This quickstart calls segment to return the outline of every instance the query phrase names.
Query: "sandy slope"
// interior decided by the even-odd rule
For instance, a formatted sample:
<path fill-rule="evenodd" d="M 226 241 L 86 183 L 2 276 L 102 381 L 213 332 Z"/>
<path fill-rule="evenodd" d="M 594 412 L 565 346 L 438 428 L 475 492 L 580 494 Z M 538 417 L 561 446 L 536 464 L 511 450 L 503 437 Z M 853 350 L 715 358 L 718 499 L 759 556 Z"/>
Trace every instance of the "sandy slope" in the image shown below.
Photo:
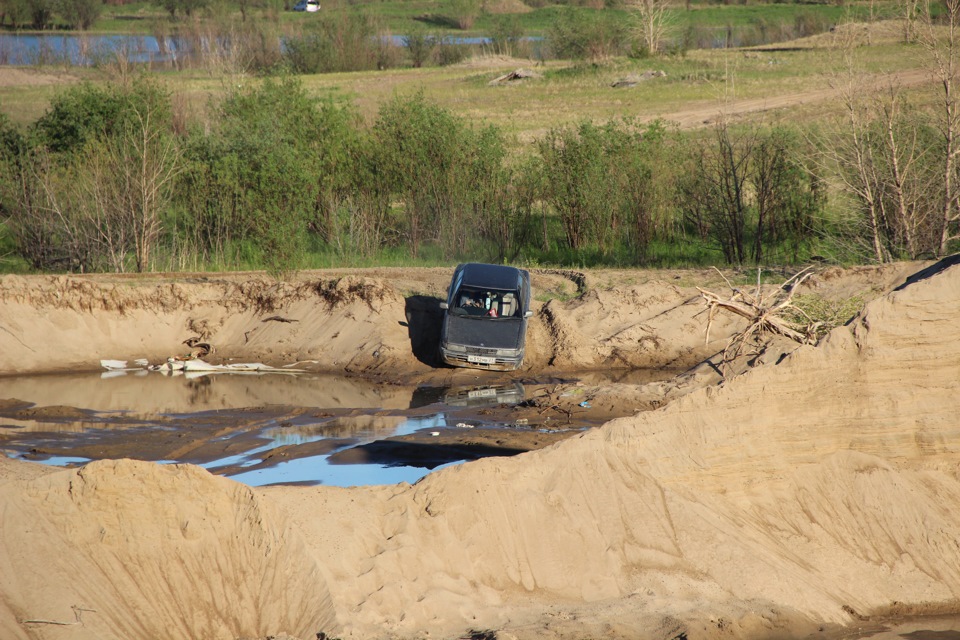
<path fill-rule="evenodd" d="M 339 526 L 329 527 L 313 517 L 299 520 L 319 561 L 339 588 L 333 594 L 339 609 L 353 612 L 343 628 L 363 638 L 380 628 L 411 635 L 432 619 L 439 631 L 447 621 L 436 612 L 452 610 L 468 624 L 510 628 L 516 637 L 566 636 L 672 637 L 683 630 L 691 637 L 772 636 L 811 631 L 823 623 L 850 623 L 855 617 L 917 606 L 956 609 L 960 583 L 960 521 L 955 514 L 960 497 L 957 405 L 959 350 L 951 329 L 960 310 L 960 266 L 870 304 L 858 324 L 837 330 L 820 348 L 804 348 L 779 365 L 754 370 L 722 388 L 699 391 L 658 411 L 619 421 L 551 449 L 508 460 L 485 461 L 434 474 L 408 492 L 377 502 L 383 515 L 378 527 L 350 533 L 366 539 L 358 554 L 330 553 L 359 508 L 368 513 L 377 505 L 355 499 L 355 492 L 321 502 Z M 545 602 L 567 611 L 560 619 L 543 615 Z M 275 490 L 281 503 L 294 498 L 289 491 Z M 534 600 L 517 607 L 517 592 Z"/>
<path fill-rule="evenodd" d="M 764 638 L 802 637 L 830 624 L 863 624 L 859 616 L 959 610 L 960 583 L 960 466 L 958 404 L 960 266 L 944 265 L 871 302 L 855 323 L 837 329 L 817 347 L 807 347 L 719 385 L 692 390 L 661 409 L 618 420 L 547 449 L 507 459 L 488 459 L 436 472 L 417 485 L 350 489 L 287 487 L 252 490 L 189 466 L 164 467 L 129 461 L 94 463 L 79 471 L 54 471 L 0 459 L 0 638 L 238 638 L 290 633 L 306 640 L 319 631 L 342 637 L 458 637 L 471 629 L 496 629 L 500 638 Z M 642 349 L 644 335 L 654 334 L 671 357 L 684 354 L 686 289 L 637 284 L 554 305 L 560 321 L 542 320 L 536 363 L 604 361 L 621 335 Z M 887 292 L 903 270 L 822 273 L 812 286 L 838 293 L 858 280 Z M 345 302 L 355 325 L 378 324 L 362 309 L 402 309 L 407 303 L 387 286 L 368 302 Z M 106 314 L 116 337 L 135 314 Z M 396 336 L 394 361 L 423 366 L 406 352 Z M 101 340 L 82 319 L 84 343 Z M 381 341 L 393 329 L 362 329 Z M 23 301 L 22 314 L 43 305 Z M 596 342 L 583 356 L 581 339 Z M 224 314 L 223 328 L 239 320 Z"/>

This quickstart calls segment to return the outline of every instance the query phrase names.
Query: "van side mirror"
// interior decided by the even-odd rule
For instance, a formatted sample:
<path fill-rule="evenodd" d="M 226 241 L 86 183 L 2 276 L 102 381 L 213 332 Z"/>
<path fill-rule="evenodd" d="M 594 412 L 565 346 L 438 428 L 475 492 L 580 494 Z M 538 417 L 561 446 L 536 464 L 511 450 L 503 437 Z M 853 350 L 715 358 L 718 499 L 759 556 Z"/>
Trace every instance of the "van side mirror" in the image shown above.
<path fill-rule="evenodd" d="M 532 317 L 534 314 L 532 310 L 528 310 L 524 312 L 524 317 L 527 318 Z"/>
<path fill-rule="evenodd" d="M 447 310 L 449 307 L 448 303 L 446 302 L 441 302 L 439 305 L 440 309 Z"/>

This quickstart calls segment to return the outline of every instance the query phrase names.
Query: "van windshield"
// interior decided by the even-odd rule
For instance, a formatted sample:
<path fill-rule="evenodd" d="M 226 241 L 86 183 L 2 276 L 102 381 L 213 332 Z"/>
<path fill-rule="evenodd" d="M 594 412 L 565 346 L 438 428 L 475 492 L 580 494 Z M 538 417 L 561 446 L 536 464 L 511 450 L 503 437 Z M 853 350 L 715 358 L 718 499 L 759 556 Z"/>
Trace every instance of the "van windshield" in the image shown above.
<path fill-rule="evenodd" d="M 523 317 L 519 302 L 520 298 L 518 291 L 488 290 L 464 285 L 460 288 L 454 298 L 452 310 L 455 314 L 475 317 L 494 318 L 515 318 Z"/>

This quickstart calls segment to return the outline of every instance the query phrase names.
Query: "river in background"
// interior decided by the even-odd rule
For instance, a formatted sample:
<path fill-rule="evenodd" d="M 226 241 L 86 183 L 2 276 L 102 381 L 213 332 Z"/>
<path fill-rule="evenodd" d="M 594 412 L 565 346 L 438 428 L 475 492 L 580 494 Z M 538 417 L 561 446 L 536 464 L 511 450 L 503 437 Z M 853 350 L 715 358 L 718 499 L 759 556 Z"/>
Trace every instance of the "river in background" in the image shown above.
<path fill-rule="evenodd" d="M 229 50 L 229 43 L 226 39 L 215 42 L 208 38 L 170 36 L 159 38 L 147 35 L 42 34 L 10 34 L 0 33 L 0 65 L 26 66 L 47 65 L 93 66 L 114 62 L 118 59 L 137 64 L 175 64 L 179 61 L 214 51 Z M 444 42 L 463 46 L 488 44 L 490 39 L 483 37 L 468 37 L 444 36 Z M 405 36 L 389 36 L 391 44 L 400 47 L 406 46 Z"/>
<path fill-rule="evenodd" d="M 184 41 L 173 37 L 159 39 L 153 36 L 66 34 L 0 34 L 0 64 L 19 66 L 59 64 L 81 66 L 88 66 L 112 62 L 120 58 L 132 63 L 154 63 L 173 62 L 182 51 L 189 50 L 184 48 Z"/>

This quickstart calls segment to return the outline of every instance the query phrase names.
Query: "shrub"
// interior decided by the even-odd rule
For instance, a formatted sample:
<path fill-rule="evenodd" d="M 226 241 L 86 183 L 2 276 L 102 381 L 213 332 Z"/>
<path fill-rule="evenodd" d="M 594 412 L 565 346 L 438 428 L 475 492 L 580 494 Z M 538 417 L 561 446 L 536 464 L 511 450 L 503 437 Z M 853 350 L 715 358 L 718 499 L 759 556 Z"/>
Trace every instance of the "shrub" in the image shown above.
<path fill-rule="evenodd" d="M 628 29 L 624 22 L 605 12 L 578 10 L 565 7 L 547 29 L 546 37 L 554 56 L 561 59 L 598 60 L 629 51 L 628 40 Z"/>
<path fill-rule="evenodd" d="M 15 209 L 14 204 L 19 198 L 19 188 L 18 182 L 23 174 L 22 165 L 28 150 L 28 145 L 26 137 L 22 131 L 13 125 L 5 114 L 0 113 L 0 221 L 13 214 Z"/>
<path fill-rule="evenodd" d="M 367 15 L 356 13 L 347 14 L 325 14 L 317 17 L 313 32 L 287 39 L 285 57 L 292 69 L 299 73 L 322 73 L 376 69 L 384 61 L 377 38 L 376 24 Z"/>
<path fill-rule="evenodd" d="M 499 132 L 491 127 L 478 133 L 469 128 L 463 120 L 440 107 L 429 103 L 419 94 L 409 98 L 396 98 L 382 107 L 374 129 L 377 169 L 384 179 L 384 185 L 403 202 L 404 229 L 412 254 L 417 256 L 425 240 L 439 240 L 446 257 L 463 254 L 473 237 L 480 219 L 497 206 L 500 173 L 505 152 Z"/>
<path fill-rule="evenodd" d="M 445 37 L 440 40 L 435 49 L 434 54 L 437 63 L 441 66 L 447 66 L 459 63 L 465 59 L 470 50 L 469 45 L 459 44 L 455 42 L 453 38 Z"/>
<path fill-rule="evenodd" d="M 210 0 L 153 0 L 153 4 L 161 7 L 168 11 L 171 17 L 175 17 L 178 13 L 187 17 L 210 5 Z"/>
<path fill-rule="evenodd" d="M 524 34 L 522 26 L 516 15 L 500 15 L 494 20 L 492 28 L 489 33 L 490 46 L 495 53 L 509 56 L 518 55 L 520 46 L 523 41 Z"/>
<path fill-rule="evenodd" d="M 750 174 L 756 218 L 752 259 L 759 264 L 766 256 L 765 250 L 783 244 L 790 253 L 789 258 L 795 262 L 799 259 L 800 246 L 817 232 L 817 218 L 825 203 L 824 187 L 816 174 L 807 169 L 801 159 L 802 140 L 794 131 L 781 127 L 776 127 L 760 136 L 752 152 L 752 169 Z"/>
<path fill-rule="evenodd" d="M 102 0 L 59 0 L 57 4 L 57 11 L 72 28 L 80 30 L 86 30 L 93 26 L 100 14 L 103 5 Z"/>
<path fill-rule="evenodd" d="M 81 85 L 59 95 L 33 129 L 32 147 L 19 142 L 21 150 L 15 157 L 7 152 L 6 166 L 11 170 L 15 191 L 4 194 L 5 206 L 10 207 L 9 227 L 21 255 L 38 269 L 102 270 L 124 271 L 131 267 L 141 271 L 150 268 L 154 248 L 161 234 L 161 218 L 170 194 L 173 178 L 179 169 L 179 153 L 170 132 L 170 97 L 160 86 L 141 78 L 128 85 L 108 85 L 100 90 Z"/>
<path fill-rule="evenodd" d="M 351 172 L 348 150 L 354 133 L 351 111 L 330 101 L 320 102 L 309 96 L 298 82 L 288 78 L 279 81 L 267 80 L 261 87 L 230 94 L 218 108 L 218 128 L 210 134 L 193 133 L 188 151 L 189 168 L 184 177 L 181 205 L 188 215 L 183 223 L 195 243 L 213 255 L 225 256 L 229 247 L 251 242 L 270 271 L 281 272 L 297 267 L 309 227 L 324 233 L 330 227 L 329 219 L 337 208 Z"/>
<path fill-rule="evenodd" d="M 99 87 L 89 83 L 84 83 L 70 88 L 54 97 L 49 108 L 33 125 L 38 142 L 54 153 L 77 151 L 91 139 L 111 137 L 128 125 L 138 112 L 156 109 L 158 117 L 167 121 L 170 116 L 169 96 L 159 85 L 140 77 L 128 88 L 118 85 Z"/>
<path fill-rule="evenodd" d="M 410 34 L 404 37 L 404 42 L 411 59 L 412 66 L 415 68 L 421 68 L 425 62 L 429 60 L 437 43 L 436 37 L 421 30 L 413 30 Z"/>
<path fill-rule="evenodd" d="M 828 31 L 832 25 L 831 21 L 820 12 L 812 11 L 802 11 L 797 14 L 795 18 L 795 37 L 801 38 L 819 34 Z"/>
<path fill-rule="evenodd" d="M 447 4 L 446 8 L 446 12 L 454 24 L 461 30 L 467 30 L 472 28 L 480 12 L 481 8 L 480 0 L 446 0 Z"/>
<path fill-rule="evenodd" d="M 613 122 L 600 126 L 585 122 L 578 126 L 552 130 L 538 145 L 542 175 L 542 196 L 559 216 L 567 246 L 576 252 L 594 244 L 602 254 L 610 251 L 623 239 L 629 239 L 638 260 L 644 259 L 647 246 L 656 232 L 671 226 L 664 219 L 668 199 L 665 189 L 672 181 L 666 172 L 665 130 L 660 123 L 641 128 L 629 122 Z"/>

